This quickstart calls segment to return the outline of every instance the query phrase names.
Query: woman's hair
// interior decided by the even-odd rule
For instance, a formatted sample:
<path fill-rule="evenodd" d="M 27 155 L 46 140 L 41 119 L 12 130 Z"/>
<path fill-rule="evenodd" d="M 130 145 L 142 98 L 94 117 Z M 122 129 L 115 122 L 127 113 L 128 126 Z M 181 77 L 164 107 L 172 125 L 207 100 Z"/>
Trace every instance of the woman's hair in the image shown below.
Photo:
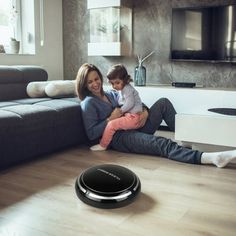
<path fill-rule="evenodd" d="M 123 84 L 128 84 L 132 81 L 131 77 L 128 73 L 125 67 L 121 64 L 117 64 L 117 65 L 112 66 L 110 70 L 108 71 L 107 76 L 108 80 L 120 79 L 121 80 L 125 83 Z"/>
<path fill-rule="evenodd" d="M 76 79 L 76 90 L 77 94 L 81 100 L 84 100 L 87 96 L 91 95 L 91 92 L 88 90 L 87 85 L 88 80 L 88 76 L 90 72 L 95 71 L 97 72 L 102 82 L 102 86 L 103 84 L 103 77 L 101 73 L 98 68 L 94 65 L 87 63 L 85 63 L 79 68 Z M 101 87 L 101 94 L 104 95 L 103 87 Z"/>

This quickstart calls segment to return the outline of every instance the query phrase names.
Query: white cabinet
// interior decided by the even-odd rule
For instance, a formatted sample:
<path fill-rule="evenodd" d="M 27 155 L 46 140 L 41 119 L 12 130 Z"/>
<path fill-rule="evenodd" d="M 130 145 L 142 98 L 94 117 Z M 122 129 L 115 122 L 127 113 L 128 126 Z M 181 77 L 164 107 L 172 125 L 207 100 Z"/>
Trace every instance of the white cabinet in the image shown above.
<path fill-rule="evenodd" d="M 100 1 L 94 0 L 88 0 L 88 6 L 90 19 L 90 41 L 88 44 L 88 56 L 116 56 L 131 55 L 132 51 L 132 11 L 128 2 L 123 3 L 122 1 L 114 0 L 104 0 Z"/>
<path fill-rule="evenodd" d="M 219 114 L 215 113 L 212 113 L 207 115 L 185 114 L 176 114 L 176 122 L 175 139 L 178 140 L 190 143 L 201 144 L 208 144 L 220 146 L 236 147 L 236 140 L 235 136 L 236 130 L 236 116 L 232 116 Z"/>
<path fill-rule="evenodd" d="M 161 97 L 167 97 L 173 104 L 177 111 L 176 120 L 175 140 L 183 142 L 195 149 L 203 151 L 219 151 L 231 149 L 236 147 L 236 140 L 235 136 L 236 130 L 236 116 L 224 115 L 208 111 L 209 108 L 236 108 L 236 90 L 218 89 L 196 88 L 190 88 L 158 87 L 135 87 L 139 92 L 143 102 L 149 106 L 149 107 Z"/>

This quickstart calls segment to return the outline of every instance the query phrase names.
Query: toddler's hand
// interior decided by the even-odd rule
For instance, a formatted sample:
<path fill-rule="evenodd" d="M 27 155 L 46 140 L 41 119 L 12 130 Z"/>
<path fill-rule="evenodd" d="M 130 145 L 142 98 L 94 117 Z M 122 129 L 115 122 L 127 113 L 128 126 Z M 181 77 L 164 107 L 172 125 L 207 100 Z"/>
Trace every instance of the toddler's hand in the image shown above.
<path fill-rule="evenodd" d="M 115 108 L 111 114 L 109 118 L 109 120 L 112 120 L 118 118 L 122 116 L 122 113 L 120 108 Z"/>

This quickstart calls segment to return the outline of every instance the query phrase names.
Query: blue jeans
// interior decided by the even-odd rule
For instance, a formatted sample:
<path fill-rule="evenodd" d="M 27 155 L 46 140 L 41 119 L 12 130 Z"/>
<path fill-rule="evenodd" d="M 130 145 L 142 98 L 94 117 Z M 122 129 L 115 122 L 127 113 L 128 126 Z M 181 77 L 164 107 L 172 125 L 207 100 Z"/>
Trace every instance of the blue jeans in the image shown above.
<path fill-rule="evenodd" d="M 138 130 L 117 131 L 113 137 L 110 147 L 118 151 L 130 153 L 143 154 L 165 157 L 176 161 L 194 164 L 200 164 L 202 152 L 196 150 L 192 150 L 181 146 L 169 139 L 162 137 L 153 135 L 154 133 L 159 127 L 163 119 L 171 130 L 174 131 L 175 129 L 175 116 L 176 112 L 172 104 L 169 100 L 165 98 L 161 98 L 150 108 L 149 112 L 149 116 L 147 121 L 144 127 Z"/>

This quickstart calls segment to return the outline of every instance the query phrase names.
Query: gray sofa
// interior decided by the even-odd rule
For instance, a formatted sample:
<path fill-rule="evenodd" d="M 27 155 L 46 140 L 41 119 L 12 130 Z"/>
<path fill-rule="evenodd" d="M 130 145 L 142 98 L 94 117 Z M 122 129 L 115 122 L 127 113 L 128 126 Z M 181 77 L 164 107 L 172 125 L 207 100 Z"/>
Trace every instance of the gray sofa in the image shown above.
<path fill-rule="evenodd" d="M 42 68 L 34 66 L 0 66 L 0 170 L 25 161 L 39 157 L 44 154 L 46 154 L 72 146 L 87 143 L 87 138 L 83 126 L 79 99 L 76 97 L 58 98 L 56 99 L 47 97 L 39 98 L 29 98 L 26 92 L 26 88 L 29 82 L 34 81 L 46 81 L 48 78 L 47 72 Z"/>

